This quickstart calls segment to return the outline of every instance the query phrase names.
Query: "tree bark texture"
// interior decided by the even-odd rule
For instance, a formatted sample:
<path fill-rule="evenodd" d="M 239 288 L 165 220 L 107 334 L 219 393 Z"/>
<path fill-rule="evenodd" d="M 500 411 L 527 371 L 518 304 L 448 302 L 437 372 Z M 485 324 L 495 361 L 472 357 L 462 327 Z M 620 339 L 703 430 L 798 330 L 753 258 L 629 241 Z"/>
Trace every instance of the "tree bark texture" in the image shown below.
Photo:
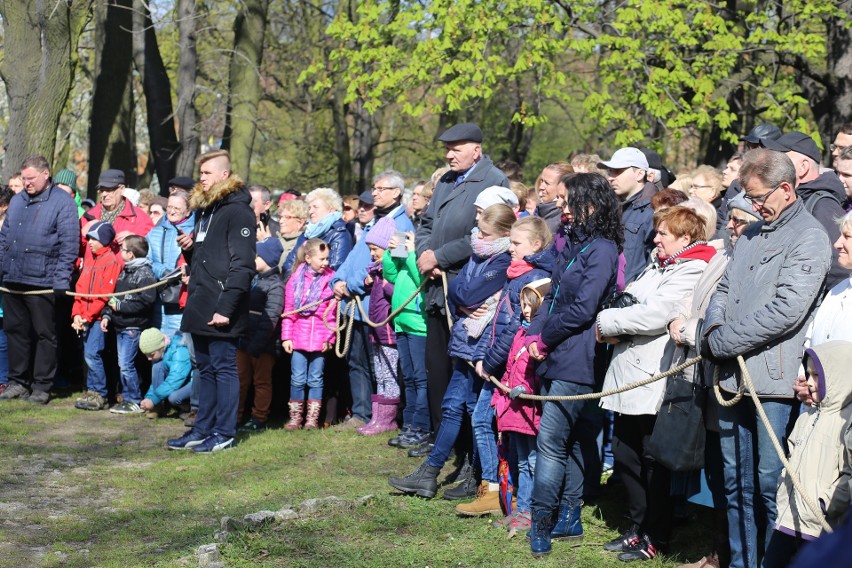
<path fill-rule="evenodd" d="M 239 5 L 239 11 L 234 24 L 234 47 L 231 57 L 229 79 L 229 95 L 222 147 L 229 150 L 231 154 L 233 171 L 245 179 L 249 177 L 251 156 L 257 128 L 257 108 L 262 94 L 260 68 L 269 4 L 269 0 L 243 0 Z"/>
<path fill-rule="evenodd" d="M 3 20 L 5 34 L 0 75 L 5 83 L 10 111 L 9 122 L 5 140 L 4 179 L 19 170 L 22 161 L 29 155 L 39 154 L 53 160 L 60 117 L 71 89 L 77 57 L 77 45 L 81 31 L 90 16 L 91 0 L 58 3 L 50 0 L 10 1 L 0 1 L 0 14 Z"/>
<path fill-rule="evenodd" d="M 200 150 L 200 142 L 196 128 L 198 120 L 198 114 L 195 105 L 195 96 L 198 59 L 196 44 L 196 34 L 198 15 L 196 9 L 195 0 L 178 0 L 176 5 L 179 33 L 179 41 L 180 53 L 177 77 L 177 121 L 180 137 L 180 147 L 176 163 L 176 175 L 193 177 L 195 168 L 195 160 Z"/>
<path fill-rule="evenodd" d="M 95 32 L 96 53 L 95 58 L 95 75 L 90 134 L 88 194 L 95 195 L 99 174 L 106 169 L 119 169 L 125 172 L 128 187 L 135 187 L 137 180 L 137 165 L 134 130 L 134 106 L 132 82 L 133 52 L 133 41 L 132 0 L 110 0 L 96 5 L 95 14 L 96 27 Z"/>

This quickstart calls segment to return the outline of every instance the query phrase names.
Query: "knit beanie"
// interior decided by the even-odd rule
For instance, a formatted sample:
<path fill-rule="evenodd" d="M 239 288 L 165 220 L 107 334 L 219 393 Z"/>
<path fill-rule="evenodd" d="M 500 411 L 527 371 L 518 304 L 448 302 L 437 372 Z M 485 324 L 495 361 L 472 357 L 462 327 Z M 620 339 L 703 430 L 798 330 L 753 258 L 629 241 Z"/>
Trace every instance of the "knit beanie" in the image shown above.
<path fill-rule="evenodd" d="M 53 182 L 56 184 L 61 184 L 69 186 L 76 194 L 79 191 L 76 184 L 77 176 L 72 170 L 65 168 L 56 173 L 53 177 Z"/>
<path fill-rule="evenodd" d="M 283 247 L 279 239 L 275 237 L 269 237 L 257 243 L 256 248 L 257 255 L 270 267 L 277 267 L 283 254 Z"/>
<path fill-rule="evenodd" d="M 143 354 L 147 355 L 165 347 L 165 336 L 158 328 L 150 328 L 145 330 L 140 334 L 139 349 Z"/>
<path fill-rule="evenodd" d="M 389 241 L 397 230 L 396 225 L 392 217 L 384 217 L 377 222 L 367 233 L 365 240 L 366 244 L 371 244 L 387 250 Z"/>
<path fill-rule="evenodd" d="M 512 207 L 518 206 L 519 202 L 517 196 L 508 188 L 500 186 L 491 186 L 481 191 L 475 200 L 474 205 L 483 209 L 487 209 L 490 205 L 503 204 Z"/>
<path fill-rule="evenodd" d="M 112 224 L 102 221 L 96 221 L 90 225 L 90 227 L 85 237 L 96 240 L 104 246 L 110 246 L 116 234 Z"/>

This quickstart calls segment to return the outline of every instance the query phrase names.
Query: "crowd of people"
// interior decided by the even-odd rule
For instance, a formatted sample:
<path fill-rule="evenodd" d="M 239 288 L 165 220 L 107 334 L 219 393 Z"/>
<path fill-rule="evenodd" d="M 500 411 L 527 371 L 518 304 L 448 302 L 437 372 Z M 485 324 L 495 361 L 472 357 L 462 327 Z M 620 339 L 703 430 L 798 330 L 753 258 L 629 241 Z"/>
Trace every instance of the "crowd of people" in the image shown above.
<path fill-rule="evenodd" d="M 547 165 L 528 188 L 519 166 L 510 160 L 494 163 L 483 152 L 483 133 L 476 124 L 462 122 L 441 133 L 447 166 L 409 188 L 399 171 L 383 171 L 361 195 L 343 195 L 332 189 L 286 190 L 275 205 L 268 187 L 246 184 L 232 172 L 228 152 L 215 150 L 198 158 L 198 178 L 171 179 L 167 198 L 125 187 L 125 172 L 108 168 L 97 179 L 98 200 L 81 199 L 74 171 L 52 173 L 45 157 L 28 157 L 0 194 L 0 277 L 4 286 L 0 343 L 0 398 L 44 404 L 80 370 L 86 382 L 75 408 L 155 418 L 178 412 L 190 429 L 167 442 L 168 449 L 213 452 L 233 448 L 238 432 L 262 432 L 270 421 L 275 393 L 287 400 L 286 430 L 333 428 L 369 437 L 390 431 L 388 444 L 424 461 L 410 474 L 388 480 L 399 492 L 433 498 L 442 469 L 453 460 L 456 485 L 443 492 L 462 516 L 497 515 L 494 526 L 526 533 L 534 557 L 550 554 L 553 540 L 583 538 L 582 505 L 599 491 L 602 473 L 623 484 L 627 497 L 625 531 L 603 547 L 625 562 L 652 559 L 672 541 L 672 520 L 687 500 L 714 508 L 715 538 L 710 554 L 690 566 L 785 566 L 801 547 L 841 523 L 852 499 L 849 416 L 852 388 L 842 381 L 852 357 L 852 319 L 845 313 L 852 285 L 852 125 L 844 125 L 831 146 L 833 169 L 820 167 L 821 153 L 813 137 L 763 124 L 752 129 L 721 171 L 707 164 L 675 177 L 655 151 L 624 146 L 607 159 L 585 154 Z M 781 440 L 792 467 L 786 471 L 771 439 Z"/>

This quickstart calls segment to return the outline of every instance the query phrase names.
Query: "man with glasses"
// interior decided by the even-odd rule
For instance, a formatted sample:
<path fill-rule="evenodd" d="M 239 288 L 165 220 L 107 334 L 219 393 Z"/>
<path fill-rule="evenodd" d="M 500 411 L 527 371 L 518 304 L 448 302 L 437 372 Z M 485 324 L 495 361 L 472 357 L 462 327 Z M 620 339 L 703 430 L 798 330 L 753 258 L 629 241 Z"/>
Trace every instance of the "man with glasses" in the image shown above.
<path fill-rule="evenodd" d="M 600 162 L 599 167 L 607 169 L 607 179 L 623 207 L 622 220 L 624 225 L 625 237 L 623 253 L 626 261 L 624 277 L 626 284 L 632 282 L 650 262 L 651 252 L 654 248 L 653 211 L 649 197 L 643 191 L 646 182 L 649 165 L 646 157 L 639 149 L 632 147 L 624 147 L 615 152 L 610 160 Z"/>
<path fill-rule="evenodd" d="M 154 225 L 149 215 L 122 195 L 125 188 L 125 174 L 121 170 L 113 169 L 107 169 L 99 175 L 97 187 L 100 203 L 83 215 L 80 219 L 82 234 L 86 234 L 85 227 L 95 220 L 100 220 L 111 224 L 116 231 L 116 238 L 112 246 L 113 252 L 118 254 L 120 246 L 126 236 L 133 234 L 144 237 L 150 232 Z M 84 262 L 92 259 L 92 253 L 88 241 L 81 236 L 79 237 L 84 253 Z"/>
<path fill-rule="evenodd" d="M 379 174 L 374 178 L 371 190 L 373 219 L 365 225 L 361 237 L 331 280 L 331 285 L 337 299 L 344 300 L 356 295 L 361 296 L 365 314 L 369 312 L 369 295 L 364 283 L 368 268 L 372 263 L 369 248 L 364 238 L 381 218 L 388 217 L 393 219 L 397 231 L 407 232 L 415 230 L 401 202 L 405 185 L 403 177 L 400 173 L 393 170 L 388 170 Z M 360 310 L 356 310 L 350 346 L 347 356 L 349 367 L 349 380 L 352 399 L 351 416 L 340 428 L 355 428 L 367 424 L 372 416 L 372 396 L 374 392 L 374 381 L 371 373 L 370 356 L 369 326 L 363 322 Z M 361 200 L 367 199 L 362 195 Z"/>
<path fill-rule="evenodd" d="M 793 389 L 801 361 L 803 341 L 814 309 L 818 302 L 831 261 L 829 240 L 822 226 L 806 210 L 795 189 L 797 178 L 795 165 L 785 153 L 755 148 L 745 155 L 740 173 L 740 180 L 751 207 L 763 220 L 748 227 L 737 242 L 735 252 L 709 304 L 705 317 L 701 342 L 701 354 L 716 360 L 721 388 L 730 396 L 744 388 L 736 356 L 742 356 L 775 434 L 780 441 L 789 433 L 795 421 L 799 405 Z M 747 394 L 740 404 L 719 408 L 720 432 L 731 551 L 731 567 L 759 566 L 757 526 L 765 527 L 768 546 L 776 515 L 775 496 L 782 463 Z"/>
<path fill-rule="evenodd" d="M 3 252 L 0 262 L 0 279 L 11 292 L 3 295 L 4 327 L 7 336 L 9 361 L 8 386 L 0 399 L 20 398 L 46 405 L 57 368 L 57 347 L 55 298 L 53 294 L 21 295 L 20 292 L 53 288 L 57 295 L 64 295 L 69 290 L 72 272 L 77 259 L 79 233 L 75 201 L 64 191 L 51 183 L 49 164 L 44 156 L 31 156 L 22 163 L 21 174 L 25 189 L 11 199 L 0 234 L 0 248 Z"/>
<path fill-rule="evenodd" d="M 843 184 L 832 170 L 821 171 L 819 164 L 821 153 L 813 139 L 803 132 L 790 132 L 784 134 L 776 140 L 762 140 L 761 145 L 769 149 L 785 153 L 795 166 L 797 179 L 796 193 L 803 202 L 804 208 L 817 219 L 827 233 L 830 243 L 835 243 L 841 234 L 837 220 L 845 214 L 841 205 L 845 201 L 846 196 Z M 832 266 L 826 281 L 826 292 L 842 281 L 848 279 L 848 270 L 839 264 L 839 252 L 832 247 Z"/>
<path fill-rule="evenodd" d="M 843 150 L 852 147 L 852 122 L 841 125 L 833 143 L 829 145 L 832 158 L 835 163 Z"/>

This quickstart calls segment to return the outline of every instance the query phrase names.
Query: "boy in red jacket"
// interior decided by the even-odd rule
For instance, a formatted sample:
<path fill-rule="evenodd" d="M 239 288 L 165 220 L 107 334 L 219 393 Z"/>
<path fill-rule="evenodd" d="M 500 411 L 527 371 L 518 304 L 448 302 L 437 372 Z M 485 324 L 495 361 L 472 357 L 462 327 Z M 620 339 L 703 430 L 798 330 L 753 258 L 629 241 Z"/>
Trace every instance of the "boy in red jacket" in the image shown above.
<path fill-rule="evenodd" d="M 79 296 L 75 298 L 72 310 L 72 328 L 84 337 L 84 357 L 88 368 L 87 379 L 87 391 L 75 403 L 76 408 L 87 410 L 100 410 L 106 407 L 107 385 L 105 368 L 102 357 L 104 346 L 104 333 L 97 322 L 103 309 L 109 301 L 107 297 L 86 298 Z M 92 261 L 84 260 L 81 273 L 76 285 L 76 292 L 91 294 L 106 294 L 114 292 L 117 280 L 122 268 L 121 264 L 111 249 L 111 244 L 115 237 L 115 232 L 111 224 L 97 220 L 89 227 L 86 236 L 92 251 Z"/>

